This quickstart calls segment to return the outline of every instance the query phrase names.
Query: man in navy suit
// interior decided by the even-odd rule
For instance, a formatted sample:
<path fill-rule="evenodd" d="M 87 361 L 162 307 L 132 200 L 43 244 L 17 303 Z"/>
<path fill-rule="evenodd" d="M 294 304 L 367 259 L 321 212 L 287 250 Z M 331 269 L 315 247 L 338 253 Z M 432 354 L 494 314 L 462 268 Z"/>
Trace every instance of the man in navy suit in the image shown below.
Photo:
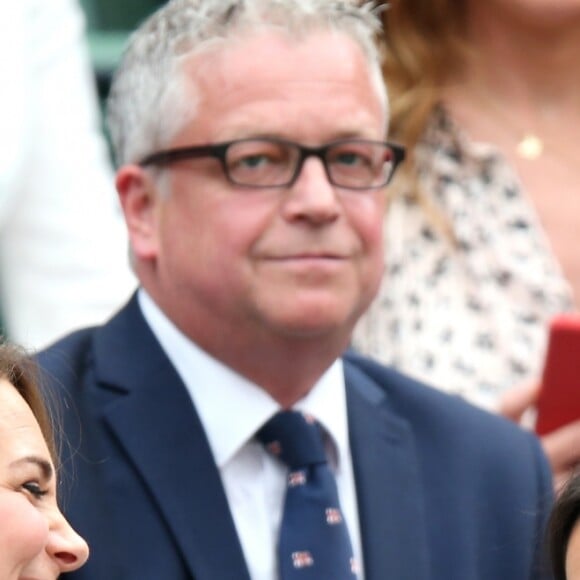
<path fill-rule="evenodd" d="M 383 270 L 382 235 L 385 188 L 403 152 L 386 142 L 388 109 L 374 37 L 378 26 L 370 7 L 330 0 L 173 0 L 146 21 L 133 37 L 112 85 L 109 112 L 110 130 L 119 165 L 116 181 L 130 238 L 132 260 L 141 287 L 126 307 L 103 327 L 82 330 L 62 340 L 39 357 L 48 380 L 64 399 L 62 413 L 70 453 L 64 453 L 65 503 L 72 523 L 91 545 L 91 560 L 74 578 L 89 580 L 276 580 L 279 576 L 276 552 L 287 470 L 256 441 L 256 432 L 280 409 L 297 409 L 315 417 L 322 426 L 358 571 L 354 577 L 369 580 L 516 580 L 544 578 L 540 547 L 551 498 L 551 474 L 536 439 L 508 423 L 351 353 L 345 354 L 354 324 L 375 295 Z"/>

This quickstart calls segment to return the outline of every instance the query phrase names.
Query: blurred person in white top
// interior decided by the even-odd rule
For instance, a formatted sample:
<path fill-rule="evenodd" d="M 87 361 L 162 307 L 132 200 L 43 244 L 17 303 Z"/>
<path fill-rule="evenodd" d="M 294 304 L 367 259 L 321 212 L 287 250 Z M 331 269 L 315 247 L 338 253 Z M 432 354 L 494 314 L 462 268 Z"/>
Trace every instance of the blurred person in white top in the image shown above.
<path fill-rule="evenodd" d="M 112 185 L 112 174 L 105 141 L 100 129 L 96 96 L 90 63 L 85 42 L 83 13 L 74 0 L 21 0 L 4 4 L 0 21 L 0 73 L 3 80 L 0 98 L 0 312 L 5 332 L 11 338 L 30 347 L 40 347 L 72 329 L 103 321 L 129 295 L 135 284 L 126 253 L 121 252 L 126 236 Z"/>

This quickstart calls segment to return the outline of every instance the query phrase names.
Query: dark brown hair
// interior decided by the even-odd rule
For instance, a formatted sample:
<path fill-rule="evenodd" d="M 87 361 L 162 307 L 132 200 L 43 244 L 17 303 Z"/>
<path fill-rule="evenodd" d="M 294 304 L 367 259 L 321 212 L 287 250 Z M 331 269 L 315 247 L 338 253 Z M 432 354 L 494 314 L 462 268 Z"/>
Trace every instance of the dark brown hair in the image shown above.
<path fill-rule="evenodd" d="M 5 342 L 0 342 L 0 377 L 11 383 L 25 400 L 36 418 L 46 442 L 54 464 L 58 465 L 58 456 L 55 442 L 53 424 L 47 408 L 47 404 L 39 385 L 39 378 L 36 365 L 30 355 L 21 348 Z"/>
<path fill-rule="evenodd" d="M 548 529 L 548 546 L 555 580 L 566 580 L 566 556 L 569 542 L 572 531 L 578 521 L 580 523 L 580 473 L 576 473 L 570 480 L 557 499 L 553 509 Z"/>

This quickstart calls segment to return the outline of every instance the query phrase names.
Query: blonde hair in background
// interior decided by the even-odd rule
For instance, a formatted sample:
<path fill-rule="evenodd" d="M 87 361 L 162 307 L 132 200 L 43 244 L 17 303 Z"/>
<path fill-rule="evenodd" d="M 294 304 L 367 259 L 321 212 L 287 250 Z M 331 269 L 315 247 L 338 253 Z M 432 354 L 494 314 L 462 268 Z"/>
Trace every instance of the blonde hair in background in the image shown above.
<path fill-rule="evenodd" d="M 460 70 L 469 52 L 464 36 L 464 2 L 460 0 L 392 0 L 384 4 L 381 16 L 384 29 L 384 43 L 383 72 L 388 89 L 391 108 L 390 133 L 393 139 L 403 144 L 407 149 L 407 159 L 397 181 L 396 194 L 403 194 L 423 208 L 434 225 L 447 236 L 453 237 L 448 222 L 420 186 L 417 171 L 416 147 L 424 133 L 430 118 L 441 99 L 441 90 L 447 76 Z"/>

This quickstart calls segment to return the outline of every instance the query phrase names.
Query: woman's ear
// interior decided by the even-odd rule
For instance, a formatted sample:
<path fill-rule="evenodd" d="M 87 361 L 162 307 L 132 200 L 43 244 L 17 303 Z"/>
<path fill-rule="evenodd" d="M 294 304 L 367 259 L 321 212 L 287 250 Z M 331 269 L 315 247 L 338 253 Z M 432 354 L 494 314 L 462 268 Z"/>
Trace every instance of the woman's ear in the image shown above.
<path fill-rule="evenodd" d="M 160 201 L 160 194 L 154 180 L 144 169 L 136 165 L 124 165 L 117 171 L 116 180 L 116 185 L 128 232 L 131 247 L 135 260 L 151 260 L 156 258 L 158 251 L 158 231 L 157 224 L 158 208 Z"/>

